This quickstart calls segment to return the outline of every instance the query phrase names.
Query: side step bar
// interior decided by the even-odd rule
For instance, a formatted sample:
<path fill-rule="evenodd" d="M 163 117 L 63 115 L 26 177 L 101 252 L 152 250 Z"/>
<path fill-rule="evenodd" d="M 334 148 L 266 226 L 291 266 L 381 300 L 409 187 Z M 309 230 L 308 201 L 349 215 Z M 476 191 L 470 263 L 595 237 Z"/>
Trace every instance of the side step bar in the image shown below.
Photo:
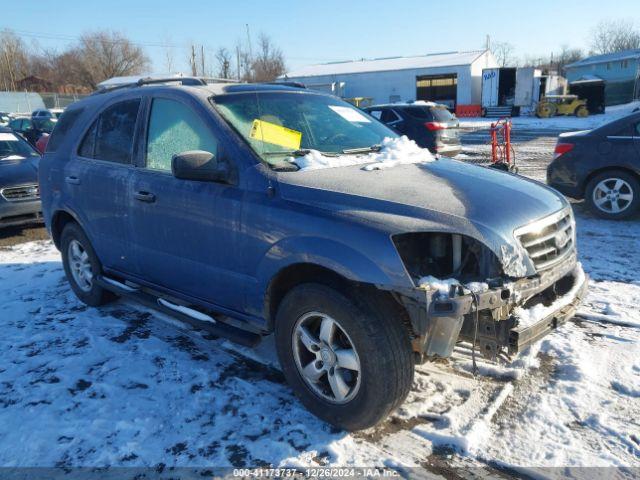
<path fill-rule="evenodd" d="M 191 308 L 176 304 L 158 296 L 143 291 L 139 288 L 133 287 L 104 276 L 98 276 L 95 281 L 102 287 L 122 297 L 129 298 L 139 303 L 162 312 L 185 323 L 215 336 L 226 338 L 243 346 L 254 347 L 261 341 L 261 336 L 224 323 L 204 313 Z"/>

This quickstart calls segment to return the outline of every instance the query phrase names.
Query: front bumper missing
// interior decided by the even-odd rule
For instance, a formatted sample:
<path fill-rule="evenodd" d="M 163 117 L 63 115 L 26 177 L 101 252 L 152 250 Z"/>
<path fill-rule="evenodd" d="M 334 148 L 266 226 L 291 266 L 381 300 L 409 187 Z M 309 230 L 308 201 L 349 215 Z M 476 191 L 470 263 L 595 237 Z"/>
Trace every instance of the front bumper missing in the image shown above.
<path fill-rule="evenodd" d="M 501 353 L 515 354 L 537 341 L 572 317 L 586 294 L 589 280 L 573 255 L 556 267 L 532 278 L 525 278 L 474 294 L 464 291 L 462 287 L 455 288 L 447 295 L 428 289 L 422 291 L 421 309 L 414 302 L 405 302 L 417 335 L 413 342 L 413 349 L 423 357 L 450 357 L 456 343 L 460 341 L 475 343 L 480 352 L 486 357 L 495 358 Z M 516 307 L 531 307 L 530 302 L 538 302 L 551 305 L 545 308 L 543 317 L 538 320 L 524 325 L 514 313 Z"/>
<path fill-rule="evenodd" d="M 577 309 L 586 296 L 588 288 L 588 278 L 586 274 L 580 270 L 573 275 L 576 281 L 571 291 L 564 297 L 567 301 L 558 306 L 556 310 L 550 312 L 538 321 L 530 325 L 522 326 L 517 326 L 510 330 L 509 339 L 509 352 L 517 352 L 536 342 L 574 316 Z"/>

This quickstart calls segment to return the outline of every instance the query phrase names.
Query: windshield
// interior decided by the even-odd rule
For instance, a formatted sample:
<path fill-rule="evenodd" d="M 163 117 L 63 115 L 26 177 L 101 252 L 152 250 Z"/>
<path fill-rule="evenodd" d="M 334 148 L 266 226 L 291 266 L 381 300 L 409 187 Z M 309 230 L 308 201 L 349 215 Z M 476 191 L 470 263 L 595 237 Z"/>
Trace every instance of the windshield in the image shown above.
<path fill-rule="evenodd" d="M 386 137 L 398 137 L 395 133 L 379 122 L 355 107 L 334 97 L 306 92 L 254 92 L 224 95 L 212 98 L 213 103 L 221 114 L 264 161 L 272 165 L 281 164 L 286 157 L 303 155 L 311 150 L 316 150 L 326 155 L 358 153 L 369 149 L 376 150 Z"/>
<path fill-rule="evenodd" d="M 23 139 L 12 133 L 8 133 L 0 132 L 0 160 L 5 160 L 15 158 L 39 157 L 40 155 Z"/>

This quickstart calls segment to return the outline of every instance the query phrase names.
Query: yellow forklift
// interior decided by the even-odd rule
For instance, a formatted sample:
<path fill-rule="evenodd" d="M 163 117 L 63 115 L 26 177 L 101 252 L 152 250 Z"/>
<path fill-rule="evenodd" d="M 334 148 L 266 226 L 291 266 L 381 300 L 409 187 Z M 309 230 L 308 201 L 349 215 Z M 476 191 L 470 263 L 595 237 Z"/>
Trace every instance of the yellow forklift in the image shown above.
<path fill-rule="evenodd" d="M 547 95 L 541 99 L 536 108 L 536 115 L 540 118 L 547 118 L 559 115 L 574 115 L 581 118 L 587 117 L 589 115 L 589 111 L 587 107 L 587 101 L 579 98 L 577 95 Z"/>

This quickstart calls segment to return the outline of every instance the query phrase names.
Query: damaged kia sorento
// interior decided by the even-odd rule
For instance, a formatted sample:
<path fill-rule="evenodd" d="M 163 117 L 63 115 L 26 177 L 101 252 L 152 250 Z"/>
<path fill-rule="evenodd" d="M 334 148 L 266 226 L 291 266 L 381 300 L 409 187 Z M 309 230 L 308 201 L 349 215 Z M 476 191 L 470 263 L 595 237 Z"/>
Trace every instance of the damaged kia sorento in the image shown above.
<path fill-rule="evenodd" d="M 363 112 L 333 96 L 285 85 L 213 84 L 187 77 L 179 79 L 144 79 L 97 93 L 70 106 L 56 127 L 40 165 L 41 198 L 47 227 L 62 256 L 65 272 L 75 294 L 88 305 L 98 306 L 120 295 L 151 306 L 201 329 L 251 346 L 273 332 L 283 374 L 304 405 L 319 418 L 350 431 L 376 425 L 404 401 L 412 385 L 415 363 L 451 356 L 459 342 L 491 359 L 512 357 L 572 316 L 586 290 L 587 280 L 576 257 L 576 238 L 573 211 L 564 197 L 544 185 L 507 173 L 433 156 Z"/>

